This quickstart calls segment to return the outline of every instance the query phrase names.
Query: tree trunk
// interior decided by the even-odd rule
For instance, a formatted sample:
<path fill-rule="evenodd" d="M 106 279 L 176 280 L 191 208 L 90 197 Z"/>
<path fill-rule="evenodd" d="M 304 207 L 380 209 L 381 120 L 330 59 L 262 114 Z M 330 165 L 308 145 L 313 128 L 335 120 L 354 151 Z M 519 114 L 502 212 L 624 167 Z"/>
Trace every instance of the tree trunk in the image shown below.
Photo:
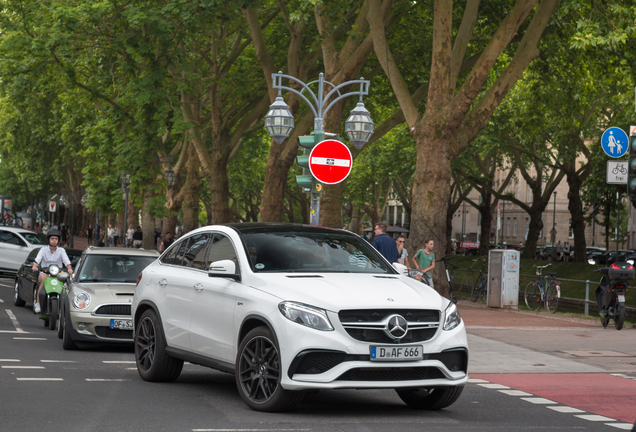
<path fill-rule="evenodd" d="M 200 188 L 199 169 L 200 164 L 194 146 L 190 146 L 188 158 L 186 179 L 184 187 L 183 212 L 183 233 L 186 233 L 198 227 L 199 201 L 199 192 Z"/>
<path fill-rule="evenodd" d="M 452 203 L 449 202 L 449 205 L 447 210 L 446 225 L 446 246 L 445 253 L 448 255 L 452 253 L 452 245 L 451 238 L 452 240 L 453 218 L 454 214 L 456 210 L 453 208 Z"/>
<path fill-rule="evenodd" d="M 282 153 L 284 148 L 282 144 L 278 145 L 272 141 L 268 157 L 261 201 L 259 220 L 261 222 L 283 222 L 284 198 L 287 180 L 287 174 L 291 166 L 294 162 L 296 154 L 292 153 L 283 158 Z"/>
<path fill-rule="evenodd" d="M 490 239 L 490 233 L 492 222 L 492 210 L 491 205 L 492 197 L 491 192 L 487 191 L 482 194 L 482 201 L 479 206 L 479 210 L 481 217 L 481 221 L 480 244 L 478 252 L 480 256 L 488 256 Z"/>
<path fill-rule="evenodd" d="M 320 217 L 319 224 L 326 227 L 339 228 L 343 228 L 342 211 L 343 205 L 342 198 L 343 186 L 344 182 L 332 185 L 322 185 L 324 187 L 320 205 Z M 344 107 L 344 99 L 331 107 L 325 119 L 325 131 L 339 134 L 342 122 L 342 115 Z"/>
<path fill-rule="evenodd" d="M 360 235 L 361 235 L 360 228 L 360 212 L 358 208 L 354 205 L 352 204 L 353 208 L 352 209 L 352 213 L 351 220 L 349 226 L 349 230 L 354 233 Z"/>
<path fill-rule="evenodd" d="M 580 177 L 573 172 L 567 172 L 566 176 L 569 188 L 568 197 L 568 208 L 570 212 L 572 220 L 572 225 L 574 236 L 574 248 L 573 252 L 574 258 L 574 262 L 585 263 L 587 258 L 585 232 L 585 224 L 583 206 L 580 195 L 581 181 Z"/>
<path fill-rule="evenodd" d="M 524 258 L 530 259 L 534 259 L 539 237 L 541 232 L 543 228 L 543 222 L 541 216 L 544 209 L 535 209 L 528 213 L 530 219 L 529 222 L 528 237 L 525 245 L 524 254 Z"/>
<path fill-rule="evenodd" d="M 147 189 L 143 198 L 142 219 L 143 245 L 143 249 L 154 250 L 154 232 L 155 230 L 154 215 L 151 208 L 152 197 Z M 152 187 L 149 185 L 148 190 Z"/>

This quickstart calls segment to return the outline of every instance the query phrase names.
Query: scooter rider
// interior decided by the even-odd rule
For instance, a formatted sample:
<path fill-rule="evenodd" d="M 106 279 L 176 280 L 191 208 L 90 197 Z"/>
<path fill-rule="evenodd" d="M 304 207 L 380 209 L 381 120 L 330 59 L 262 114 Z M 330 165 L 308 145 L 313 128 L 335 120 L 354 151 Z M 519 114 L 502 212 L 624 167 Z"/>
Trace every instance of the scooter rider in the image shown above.
<path fill-rule="evenodd" d="M 39 251 L 35 259 L 32 269 L 35 273 L 41 267 L 45 268 L 52 264 L 58 265 L 60 268 L 64 265 L 66 266 L 69 274 L 73 274 L 71 263 L 66 253 L 65 249 L 61 247 L 57 247 L 61 239 L 61 233 L 56 229 L 52 229 L 47 232 L 48 247 L 42 247 Z M 38 283 L 39 285 L 36 298 L 34 300 L 34 312 L 37 313 L 41 312 L 39 301 L 39 296 L 45 280 L 47 276 L 45 273 L 39 272 Z"/>

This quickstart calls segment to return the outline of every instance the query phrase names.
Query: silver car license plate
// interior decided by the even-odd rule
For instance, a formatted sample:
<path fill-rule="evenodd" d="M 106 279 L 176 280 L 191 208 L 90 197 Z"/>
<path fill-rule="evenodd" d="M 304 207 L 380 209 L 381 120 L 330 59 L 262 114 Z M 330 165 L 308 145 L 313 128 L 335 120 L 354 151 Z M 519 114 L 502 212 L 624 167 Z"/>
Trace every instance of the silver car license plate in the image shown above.
<path fill-rule="evenodd" d="M 133 326 L 132 321 L 131 319 L 111 319 L 110 322 L 110 328 L 115 329 L 129 330 L 133 330 Z"/>
<path fill-rule="evenodd" d="M 421 345 L 395 346 L 370 346 L 370 357 L 371 361 L 400 361 L 423 360 L 423 346 Z"/>

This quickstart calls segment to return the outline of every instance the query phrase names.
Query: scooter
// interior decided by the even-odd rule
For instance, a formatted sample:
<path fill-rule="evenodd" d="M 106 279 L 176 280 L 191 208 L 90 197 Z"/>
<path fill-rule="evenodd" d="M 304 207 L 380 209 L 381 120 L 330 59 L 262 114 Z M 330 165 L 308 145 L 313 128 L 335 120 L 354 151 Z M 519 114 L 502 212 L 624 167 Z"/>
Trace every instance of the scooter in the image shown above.
<path fill-rule="evenodd" d="M 69 274 L 61 270 L 59 266 L 52 264 L 42 271 L 47 275 L 43 285 L 43 289 L 40 291 L 39 300 L 41 311 L 38 315 L 40 319 L 44 320 L 44 326 L 55 331 L 57 322 L 59 309 L 59 301 L 63 286 Z"/>
<path fill-rule="evenodd" d="M 626 313 L 625 304 L 625 298 L 627 290 L 629 286 L 628 282 L 634 278 L 635 272 L 633 265 L 626 262 L 614 262 L 608 267 L 598 269 L 597 271 L 604 275 L 599 285 L 595 291 L 599 313 L 601 317 L 601 323 L 605 329 L 609 323 L 610 319 L 613 319 L 616 330 L 622 330 Z M 593 260 L 587 261 L 592 264 Z"/>

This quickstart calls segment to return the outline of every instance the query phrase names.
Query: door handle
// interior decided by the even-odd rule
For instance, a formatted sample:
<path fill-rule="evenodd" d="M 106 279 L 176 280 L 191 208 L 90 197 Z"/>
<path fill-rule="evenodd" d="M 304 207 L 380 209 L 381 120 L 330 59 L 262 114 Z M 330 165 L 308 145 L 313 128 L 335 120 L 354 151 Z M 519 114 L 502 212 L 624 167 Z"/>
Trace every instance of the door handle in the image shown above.
<path fill-rule="evenodd" d="M 166 279 L 163 279 L 159 280 L 158 284 L 163 287 L 165 287 L 167 285 L 167 281 Z"/>
<path fill-rule="evenodd" d="M 198 283 L 194 285 L 194 288 L 198 291 L 202 291 L 204 287 L 203 286 L 201 283 Z"/>

